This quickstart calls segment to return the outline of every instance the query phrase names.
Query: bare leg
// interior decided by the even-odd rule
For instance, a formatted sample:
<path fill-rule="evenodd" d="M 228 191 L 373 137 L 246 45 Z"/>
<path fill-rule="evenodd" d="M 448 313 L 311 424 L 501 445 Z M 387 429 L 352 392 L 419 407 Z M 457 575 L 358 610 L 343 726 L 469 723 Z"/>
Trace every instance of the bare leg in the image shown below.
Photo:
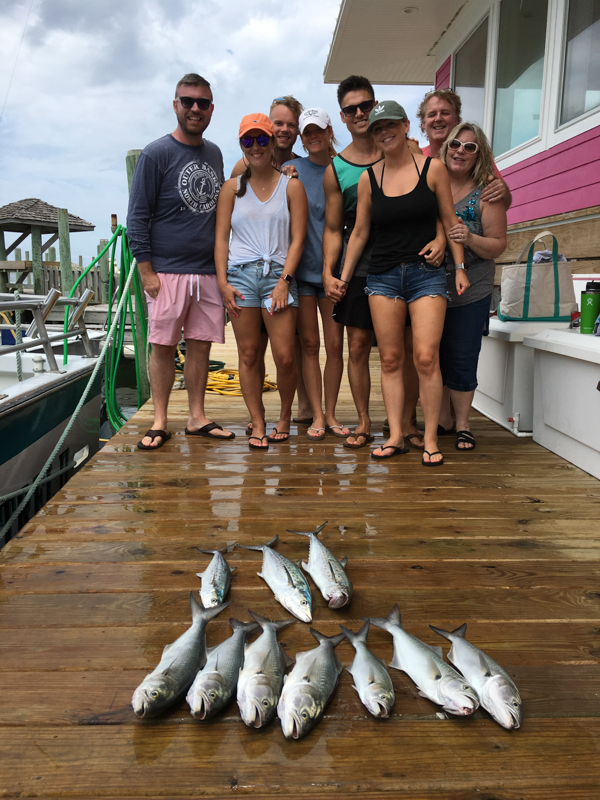
<path fill-rule="evenodd" d="M 204 404 L 209 365 L 209 359 L 211 347 L 211 343 L 192 339 L 187 339 L 186 344 L 186 357 L 184 365 L 184 374 L 186 387 L 188 391 L 189 407 L 189 413 L 187 427 L 189 431 L 195 431 L 210 423 L 210 419 L 206 417 Z M 209 434 L 211 438 L 222 438 L 230 435 L 231 431 L 214 429 Z"/>
<path fill-rule="evenodd" d="M 404 359 L 404 332 L 407 310 L 407 305 L 404 301 L 391 299 L 380 295 L 370 295 L 369 300 L 379 350 L 381 367 L 381 388 L 390 430 L 389 438 L 384 445 L 374 451 L 374 455 L 387 455 L 384 451 L 389 447 L 403 447 L 402 416 L 404 401 L 403 363 Z"/>
<path fill-rule="evenodd" d="M 261 403 L 262 401 L 262 388 L 264 388 L 265 376 L 266 376 L 265 355 L 269 340 L 268 338 L 268 334 L 261 329 L 260 342 L 260 356 L 258 366 L 259 373 L 261 380 Z M 250 421 L 247 426 L 247 433 L 252 432 L 252 422 Z M 263 420 L 265 416 L 264 402 L 263 405 Z"/>
<path fill-rule="evenodd" d="M 325 418 L 327 426 L 339 429 L 339 433 L 346 436 L 350 434 L 349 429 L 339 423 L 336 416 L 336 408 L 343 371 L 343 341 L 344 327 L 336 322 L 332 316 L 332 303 L 326 298 L 322 298 L 317 301 L 321 315 L 326 355 L 326 361 L 323 375 L 325 406 Z"/>
<path fill-rule="evenodd" d="M 456 427 L 457 431 L 471 431 L 468 420 L 474 394 L 474 390 L 466 392 L 450 390 L 450 394 L 456 417 Z M 468 442 L 460 442 L 457 448 L 468 450 L 473 449 L 473 445 Z"/>
<path fill-rule="evenodd" d="M 154 420 L 152 426 L 152 430 L 162 430 L 168 433 L 168 402 L 175 378 L 175 356 L 176 346 L 170 346 L 155 344 L 151 344 L 151 350 L 149 362 L 149 371 L 152 397 L 154 408 Z M 163 442 L 162 437 L 157 437 L 153 440 L 146 436 L 141 441 L 144 445 L 155 447 Z"/>
<path fill-rule="evenodd" d="M 421 436 L 415 424 L 416 408 L 419 396 L 419 383 L 418 374 L 414 364 L 412 326 L 405 327 L 404 335 L 405 357 L 403 371 L 403 378 L 405 395 L 403 411 L 402 427 L 405 437 L 411 436 L 411 444 L 415 447 L 423 447 Z"/>
<path fill-rule="evenodd" d="M 246 307 L 240 312 L 240 316 L 231 320 L 238 348 L 240 383 L 243 396 L 251 418 L 253 438 L 258 439 L 254 446 L 260 446 L 260 439 L 263 447 L 267 448 L 268 444 L 264 438 L 265 434 L 264 409 L 262 401 L 262 390 L 264 382 L 261 378 L 260 368 L 262 355 L 261 338 L 261 309 Z"/>
<path fill-rule="evenodd" d="M 424 296 L 411 303 L 411 319 L 413 331 L 413 342 L 414 360 L 419 379 L 421 405 L 425 420 L 425 433 L 424 438 L 425 450 L 432 453 L 438 450 L 437 431 L 442 400 L 443 387 L 439 363 L 439 348 L 444 322 L 447 300 L 439 295 L 434 297 Z M 430 459 L 424 457 L 434 463 L 443 459 L 440 454 Z"/>
<path fill-rule="evenodd" d="M 313 422 L 307 433 L 307 436 L 316 438 L 324 433 L 325 419 L 322 408 L 322 378 L 319 360 L 320 348 L 320 334 L 317 315 L 317 297 L 313 296 L 299 296 L 298 323 L 298 329 L 301 342 L 302 360 L 302 371 L 305 387 L 310 403 Z"/>
<path fill-rule="evenodd" d="M 444 386 L 443 391 L 442 407 L 440 413 L 440 420 L 439 424 L 448 431 L 452 429 L 454 424 L 451 413 L 451 390 Z"/>
<path fill-rule="evenodd" d="M 347 441 L 353 445 L 356 441 L 356 433 L 370 434 L 369 402 L 371 383 L 370 378 L 369 359 L 372 343 L 372 332 L 361 328 L 347 327 L 349 353 L 348 368 L 348 374 L 351 391 L 358 415 L 358 423 L 354 433 L 349 436 Z"/>
<path fill-rule="evenodd" d="M 297 376 L 297 417 L 300 419 L 307 419 L 311 417 L 311 404 L 305 384 L 303 373 L 303 360 L 300 336 L 295 336 L 295 352 Z"/>
<path fill-rule="evenodd" d="M 295 346 L 295 335 L 297 312 L 294 307 L 288 307 L 283 311 L 270 315 L 266 310 L 262 310 L 263 318 L 268 331 L 271 344 L 271 348 L 277 371 L 277 384 L 281 402 L 280 417 L 276 425 L 278 433 L 270 436 L 272 441 L 285 440 L 290 430 L 292 405 L 296 389 L 297 381 Z"/>

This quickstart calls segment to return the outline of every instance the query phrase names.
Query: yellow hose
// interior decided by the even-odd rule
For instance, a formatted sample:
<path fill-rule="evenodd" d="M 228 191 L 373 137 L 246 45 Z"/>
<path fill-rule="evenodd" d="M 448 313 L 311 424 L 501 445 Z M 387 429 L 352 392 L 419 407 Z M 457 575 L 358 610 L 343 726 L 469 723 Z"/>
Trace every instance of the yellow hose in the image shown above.
<path fill-rule="evenodd" d="M 239 374 L 238 370 L 222 369 L 217 371 L 209 373 L 207 383 L 206 391 L 223 395 L 238 396 L 242 395 L 239 379 Z M 268 391 L 276 389 L 277 385 L 272 381 L 267 380 L 268 376 L 266 374 L 263 387 L 263 391 Z"/>

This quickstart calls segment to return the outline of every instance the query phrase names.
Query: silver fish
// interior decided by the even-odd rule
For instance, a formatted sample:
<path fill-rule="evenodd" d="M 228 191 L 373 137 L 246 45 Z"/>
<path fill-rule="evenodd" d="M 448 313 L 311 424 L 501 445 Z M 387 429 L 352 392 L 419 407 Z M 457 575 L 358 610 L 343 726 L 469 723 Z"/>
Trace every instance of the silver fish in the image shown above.
<path fill-rule="evenodd" d="M 394 641 L 394 656 L 390 666 L 406 672 L 419 689 L 419 694 L 442 706 L 445 711 L 457 715 L 470 715 L 479 707 L 479 700 L 475 691 L 458 672 L 444 661 L 441 647 L 434 647 L 423 642 L 405 631 L 402 626 L 399 607 L 395 605 L 387 618 L 370 618 L 371 623 L 391 633 Z"/>
<path fill-rule="evenodd" d="M 135 691 L 132 698 L 132 704 L 135 714 L 141 717 L 154 716 L 175 703 L 186 691 L 192 683 L 198 671 L 203 665 L 206 659 L 206 649 L 205 632 L 206 624 L 220 613 L 228 606 L 229 602 L 210 609 L 204 609 L 193 592 L 189 592 L 193 624 L 173 643 L 165 646 L 159 663 L 153 672 L 147 675 Z"/>
<path fill-rule="evenodd" d="M 330 607 L 336 609 L 345 606 L 351 599 L 353 588 L 344 570 L 348 559 L 345 557 L 339 561 L 319 539 L 317 535 L 328 523 L 327 521 L 311 532 L 291 531 L 287 532 L 310 537 L 310 543 L 308 564 L 302 562 L 303 569 L 308 572 Z"/>
<path fill-rule="evenodd" d="M 246 725 L 256 728 L 263 727 L 274 717 L 281 692 L 286 668 L 294 662 L 283 650 L 281 645 L 277 640 L 277 632 L 296 621 L 291 619 L 272 621 L 250 610 L 251 617 L 264 629 L 262 635 L 246 648 L 244 666 L 240 673 L 237 686 L 237 700 L 241 716 Z"/>
<path fill-rule="evenodd" d="M 243 623 L 231 617 L 230 621 L 233 631 L 232 636 L 208 651 L 206 663 L 202 670 L 198 673 L 186 697 L 192 716 L 202 720 L 206 719 L 218 712 L 228 704 L 234 695 L 240 670 L 244 662 L 244 651 L 247 635 L 258 627 L 257 622 Z"/>
<path fill-rule="evenodd" d="M 235 543 L 219 550 L 198 550 L 203 553 L 213 554 L 213 558 L 203 573 L 196 573 L 201 579 L 200 597 L 205 608 L 213 607 L 218 605 L 224 601 L 230 586 L 231 579 L 231 575 L 238 567 L 230 568 L 222 553 L 226 552 L 229 553 L 234 549 Z"/>
<path fill-rule="evenodd" d="M 262 551 L 263 555 L 262 573 L 257 573 L 270 587 L 277 601 L 292 614 L 303 622 L 312 622 L 312 601 L 310 589 L 307 580 L 298 565 L 286 557 L 273 550 L 272 546 L 278 539 L 277 535 L 264 545 L 252 546 L 236 545 L 244 549 Z"/>
<path fill-rule="evenodd" d="M 354 687 L 358 693 L 361 701 L 372 715 L 383 718 L 389 717 L 395 698 L 393 685 L 383 660 L 375 656 L 367 647 L 367 637 L 370 624 L 368 620 L 356 634 L 350 630 L 340 625 L 342 631 L 357 651 L 351 667 L 347 671 L 354 677 Z"/>
<path fill-rule="evenodd" d="M 343 633 L 328 637 L 311 628 L 310 633 L 319 641 L 319 646 L 309 651 L 298 653 L 296 657 L 296 663 L 292 671 L 284 680 L 284 685 L 277 709 L 284 735 L 288 738 L 299 739 L 308 733 L 319 721 L 337 685 L 343 667 L 333 649 L 346 637 Z"/>
<path fill-rule="evenodd" d="M 450 632 L 430 625 L 432 630 L 452 642 L 452 646 L 448 658 L 460 671 L 478 694 L 481 704 L 501 726 L 507 729 L 519 728 L 522 720 L 522 702 L 518 689 L 510 677 L 501 666 L 465 638 L 467 623 Z"/>

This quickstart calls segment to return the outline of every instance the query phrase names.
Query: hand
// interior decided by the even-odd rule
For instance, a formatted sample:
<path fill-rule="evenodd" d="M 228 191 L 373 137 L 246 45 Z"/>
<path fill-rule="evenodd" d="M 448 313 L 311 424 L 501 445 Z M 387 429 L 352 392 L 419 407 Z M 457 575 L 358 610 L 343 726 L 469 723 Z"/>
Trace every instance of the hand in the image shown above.
<path fill-rule="evenodd" d="M 407 142 L 409 150 L 417 154 L 422 154 L 422 150 L 417 139 L 413 137 L 407 137 Z"/>
<path fill-rule="evenodd" d="M 281 168 L 281 173 L 291 178 L 298 178 L 298 173 L 295 167 L 291 164 L 287 164 Z"/>
<path fill-rule="evenodd" d="M 335 278 L 331 275 L 323 275 L 323 283 L 326 296 L 334 305 L 341 301 L 345 295 L 347 290 L 347 284 L 340 280 Z"/>
<path fill-rule="evenodd" d="M 418 254 L 424 256 L 427 263 L 437 267 L 441 265 L 443 261 L 445 252 L 445 239 L 440 241 L 436 238 L 427 244 Z"/>
<path fill-rule="evenodd" d="M 149 262 L 145 262 L 143 267 L 138 266 L 144 290 L 151 299 L 155 300 L 157 297 L 161 289 L 161 284 L 159 276 L 152 268 Z"/>
<path fill-rule="evenodd" d="M 500 177 L 495 176 L 481 192 L 481 200 L 487 202 L 493 203 L 501 201 L 505 202 L 509 195 L 509 190 L 507 184 Z"/>
<path fill-rule="evenodd" d="M 457 294 L 460 296 L 470 287 L 470 283 L 465 270 L 463 269 L 455 269 L 455 283 Z"/>
<path fill-rule="evenodd" d="M 273 301 L 270 312 L 271 314 L 278 312 L 283 311 L 287 308 L 288 304 L 289 287 L 288 283 L 282 280 L 278 280 L 278 281 L 270 296 Z"/>
<path fill-rule="evenodd" d="M 239 317 L 239 313 L 241 309 L 237 304 L 235 299 L 237 295 L 241 300 L 245 299 L 240 292 L 228 283 L 221 287 L 219 287 L 224 301 L 225 307 L 230 318 L 233 317 Z"/>
<path fill-rule="evenodd" d="M 466 225 L 461 220 L 457 224 L 452 227 L 448 233 L 449 238 L 464 246 L 468 246 L 471 237 L 471 233 Z"/>

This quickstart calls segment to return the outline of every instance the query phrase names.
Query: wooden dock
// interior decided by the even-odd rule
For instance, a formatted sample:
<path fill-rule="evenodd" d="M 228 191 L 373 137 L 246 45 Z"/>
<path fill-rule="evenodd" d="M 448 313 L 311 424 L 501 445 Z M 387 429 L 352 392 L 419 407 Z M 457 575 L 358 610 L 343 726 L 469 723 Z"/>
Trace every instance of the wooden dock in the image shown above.
<path fill-rule="evenodd" d="M 478 444 L 474 453 L 457 453 L 450 438 L 442 442 L 446 461 L 441 469 L 422 469 L 417 452 L 382 463 L 371 461 L 368 448 L 349 452 L 331 435 L 320 443 L 308 442 L 303 433 L 265 453 L 250 452 L 243 431 L 248 417 L 242 399 L 211 395 L 208 413 L 239 434 L 231 443 L 184 437 L 186 393 L 172 394 L 172 440 L 157 453 L 140 452 L 134 446 L 151 422 L 151 406 L 145 406 L 0 554 L 0 666 L 3 690 L 0 703 L 0 798 L 190 798 L 326 796 L 452 800 L 558 800 L 592 800 L 600 795 L 600 482 L 528 440 L 519 439 L 476 414 L 473 425 Z M 285 528 L 310 529 L 328 519 L 322 539 L 338 556 L 347 555 L 355 593 L 351 606 L 333 612 L 314 589 L 314 627 L 332 636 L 340 623 L 357 630 L 364 615 L 385 616 L 397 601 L 407 630 L 431 643 L 447 645 L 427 628 L 430 623 L 450 630 L 467 621 L 469 638 L 505 666 L 519 686 L 525 706 L 522 729 L 507 733 L 480 710 L 471 718 L 438 719 L 439 708 L 420 696 L 406 674 L 390 669 L 397 695 L 392 719 L 373 720 L 362 706 L 346 671 L 322 723 L 304 741 L 286 741 L 277 722 L 260 732 L 243 725 L 235 703 L 209 724 L 193 720 L 185 703 L 158 721 L 137 720 L 130 705 L 133 689 L 157 663 L 163 647 L 190 625 L 189 591 L 200 588 L 196 575 L 209 561 L 197 548 L 216 548 L 232 541 L 255 545 L 280 534 L 279 550 L 294 559 L 307 557 L 307 540 L 285 533 Z M 247 607 L 276 618 L 287 616 L 258 576 L 260 554 L 237 549 L 228 558 L 235 567 L 229 610 L 207 628 L 209 646 L 230 635 L 226 617 L 248 618 Z M 316 643 L 300 621 L 281 634 L 291 655 Z M 384 413 L 378 388 L 378 362 L 372 356 L 374 430 L 380 434 Z M 370 647 L 389 662 L 393 650 L 389 634 L 371 629 Z M 343 384 L 339 417 L 348 424 L 354 419 L 348 386 Z M 212 356 L 236 364 L 230 340 Z M 345 641 L 336 650 L 347 667 L 353 659 L 354 649 Z M 269 421 L 276 419 L 277 394 L 265 394 Z"/>

